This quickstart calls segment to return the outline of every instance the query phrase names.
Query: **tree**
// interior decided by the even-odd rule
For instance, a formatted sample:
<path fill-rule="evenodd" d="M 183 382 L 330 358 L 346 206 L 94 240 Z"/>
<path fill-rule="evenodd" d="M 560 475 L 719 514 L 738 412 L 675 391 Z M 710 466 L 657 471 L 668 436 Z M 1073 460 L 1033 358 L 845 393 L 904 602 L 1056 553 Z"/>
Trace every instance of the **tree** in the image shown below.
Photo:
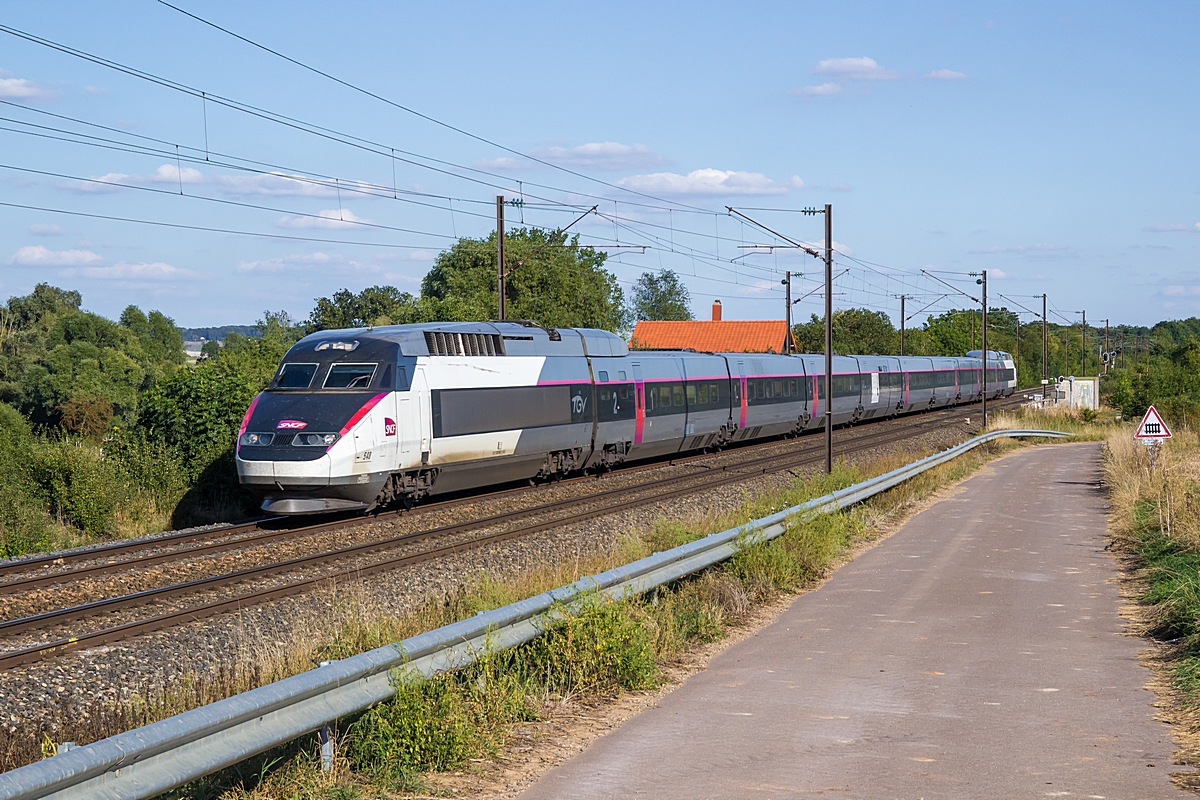
<path fill-rule="evenodd" d="M 417 299 L 407 292 L 402 292 L 395 287 L 381 285 L 367 288 L 356 294 L 345 288 L 336 292 L 329 298 L 316 298 L 316 306 L 310 315 L 307 325 L 309 331 L 400 324 L 422 321 L 422 313 Z"/>
<path fill-rule="evenodd" d="M 531 319 L 550 327 L 578 326 L 618 331 L 625 321 L 624 298 L 614 276 L 602 267 L 607 255 L 579 245 L 577 236 L 567 241 L 558 232 L 520 227 L 506 234 L 506 316 L 511 319 Z M 463 238 L 439 256 L 423 281 L 419 304 L 419 318 L 461 321 L 496 319 L 498 311 L 495 233 L 484 239 Z"/>
<path fill-rule="evenodd" d="M 672 270 L 664 270 L 658 273 L 643 272 L 631 290 L 630 313 L 634 321 L 643 320 L 690 320 L 694 318 L 690 308 L 691 300 L 689 290 L 680 280 L 678 275 Z"/>
<path fill-rule="evenodd" d="M 169 373 L 185 360 L 182 335 L 171 319 L 156 311 L 145 314 L 135 306 L 126 307 L 119 324 L 81 309 L 81 294 L 40 283 L 29 296 L 10 298 L 3 311 L 0 344 L 0 398 L 20 408 L 37 424 L 65 424 L 69 431 L 99 437 L 103 420 L 118 415 L 131 423 L 136 417 L 138 396 L 160 376 Z"/>
<path fill-rule="evenodd" d="M 899 335 L 886 313 L 865 309 L 851 308 L 835 310 L 833 317 L 833 337 L 834 351 L 839 354 L 898 354 Z M 813 313 L 809 322 L 794 326 L 793 333 L 799 352 L 818 353 L 824 351 L 824 320 Z"/>

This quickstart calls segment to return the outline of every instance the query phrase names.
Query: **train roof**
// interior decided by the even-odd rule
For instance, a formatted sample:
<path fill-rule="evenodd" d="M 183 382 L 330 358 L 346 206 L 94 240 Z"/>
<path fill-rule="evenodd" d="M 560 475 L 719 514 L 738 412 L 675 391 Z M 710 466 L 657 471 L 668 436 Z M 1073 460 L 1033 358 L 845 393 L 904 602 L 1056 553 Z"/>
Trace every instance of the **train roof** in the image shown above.
<path fill-rule="evenodd" d="M 312 345 L 331 340 L 360 339 L 389 342 L 398 345 L 402 354 L 407 356 L 454 355 L 572 356 L 585 354 L 595 357 L 626 356 L 629 352 L 625 341 L 611 332 L 598 329 L 576 328 L 546 328 L 529 321 L 500 322 L 435 322 L 347 329 L 324 330 L 306 336 L 299 344 Z"/>

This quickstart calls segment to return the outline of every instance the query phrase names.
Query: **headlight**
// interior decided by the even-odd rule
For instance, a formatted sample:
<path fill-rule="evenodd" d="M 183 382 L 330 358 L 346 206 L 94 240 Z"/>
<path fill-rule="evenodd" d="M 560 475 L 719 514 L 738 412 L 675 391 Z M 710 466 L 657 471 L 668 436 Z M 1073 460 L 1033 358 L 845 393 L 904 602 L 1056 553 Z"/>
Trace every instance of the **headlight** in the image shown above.
<path fill-rule="evenodd" d="M 329 446 L 335 443 L 338 439 L 340 435 L 333 433 L 298 433 L 293 440 L 293 445 L 298 446 Z"/>
<path fill-rule="evenodd" d="M 245 433 L 240 436 L 239 444 L 245 446 L 265 446 L 272 444 L 274 433 Z"/>

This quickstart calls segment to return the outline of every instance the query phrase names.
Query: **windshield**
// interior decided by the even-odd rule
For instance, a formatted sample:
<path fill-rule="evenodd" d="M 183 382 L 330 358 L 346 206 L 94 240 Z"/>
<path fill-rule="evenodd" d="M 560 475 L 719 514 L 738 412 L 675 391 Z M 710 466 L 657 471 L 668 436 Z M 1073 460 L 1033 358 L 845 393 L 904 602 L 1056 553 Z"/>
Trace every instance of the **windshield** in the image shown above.
<path fill-rule="evenodd" d="M 290 389 L 304 389 L 309 387 L 316 372 L 318 364 L 312 363 L 285 363 L 282 367 L 275 383 L 275 388 Z"/>
<path fill-rule="evenodd" d="M 377 364 L 335 364 L 331 366 L 323 388 L 367 388 L 370 384 L 376 368 Z"/>

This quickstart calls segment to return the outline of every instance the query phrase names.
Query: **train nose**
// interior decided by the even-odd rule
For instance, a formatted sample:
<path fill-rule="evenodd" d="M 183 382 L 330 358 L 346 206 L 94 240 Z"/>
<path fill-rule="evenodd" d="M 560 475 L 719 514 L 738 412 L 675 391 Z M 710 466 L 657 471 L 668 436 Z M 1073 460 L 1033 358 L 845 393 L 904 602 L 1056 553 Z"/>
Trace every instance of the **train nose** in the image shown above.
<path fill-rule="evenodd" d="M 306 488 L 324 486 L 328 486 L 330 482 L 331 458 L 327 453 L 318 458 L 310 461 L 246 460 L 239 456 L 236 460 L 238 472 L 242 483 L 247 484 L 273 485 L 278 484 L 287 487 Z"/>

